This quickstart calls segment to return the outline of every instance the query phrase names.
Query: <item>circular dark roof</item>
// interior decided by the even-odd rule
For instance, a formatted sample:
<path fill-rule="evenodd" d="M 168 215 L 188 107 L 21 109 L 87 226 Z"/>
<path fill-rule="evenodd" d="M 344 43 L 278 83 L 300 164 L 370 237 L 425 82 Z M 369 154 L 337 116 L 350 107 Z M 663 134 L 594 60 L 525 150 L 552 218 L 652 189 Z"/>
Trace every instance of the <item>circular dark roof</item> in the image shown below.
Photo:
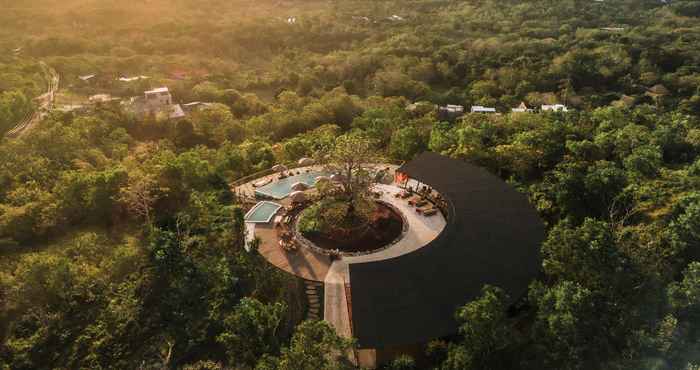
<path fill-rule="evenodd" d="M 539 249 L 545 234 L 544 225 L 524 194 L 518 192 L 500 179 L 481 168 L 433 153 L 424 153 L 397 170 L 435 189 L 445 198 L 449 206 L 446 227 L 436 239 L 416 251 L 396 258 L 373 262 L 349 264 L 353 334 L 361 348 L 378 348 L 419 343 L 456 333 L 457 324 L 454 318 L 456 309 L 479 296 L 484 284 L 501 287 L 515 300 L 527 292 L 528 285 L 538 275 L 541 265 Z"/>

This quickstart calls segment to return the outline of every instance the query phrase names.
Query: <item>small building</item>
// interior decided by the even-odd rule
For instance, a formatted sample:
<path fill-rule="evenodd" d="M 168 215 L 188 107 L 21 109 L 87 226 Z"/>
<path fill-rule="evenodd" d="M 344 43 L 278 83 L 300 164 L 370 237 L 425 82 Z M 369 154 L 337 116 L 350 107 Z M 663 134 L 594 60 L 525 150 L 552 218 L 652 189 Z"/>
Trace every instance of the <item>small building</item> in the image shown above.
<path fill-rule="evenodd" d="M 149 79 L 151 77 L 145 76 L 136 76 L 132 77 L 121 77 L 117 80 L 119 81 L 124 82 L 131 82 L 145 79 Z"/>
<path fill-rule="evenodd" d="M 496 113 L 496 108 L 480 106 L 472 106 L 471 109 L 471 113 Z"/>
<path fill-rule="evenodd" d="M 104 103 L 121 100 L 118 98 L 113 97 L 109 94 L 97 94 L 89 97 L 89 102 L 93 104 L 100 103 Z"/>
<path fill-rule="evenodd" d="M 461 105 L 448 105 L 446 106 L 442 106 L 438 108 L 438 115 L 439 119 L 444 120 L 453 120 L 463 115 L 465 107 Z"/>
<path fill-rule="evenodd" d="M 144 95 L 146 104 L 149 108 L 154 109 L 160 109 L 166 106 L 172 105 L 172 97 L 167 87 L 161 87 L 149 91 L 145 91 Z"/>
<path fill-rule="evenodd" d="M 521 102 L 519 106 L 515 108 L 512 108 L 512 112 L 515 113 L 520 113 L 533 112 L 534 110 L 530 108 L 529 109 L 525 103 L 526 102 Z"/>
<path fill-rule="evenodd" d="M 98 75 L 94 74 L 89 74 L 91 75 L 86 75 L 78 76 L 79 79 L 84 82 L 88 82 L 93 79 Z"/>
<path fill-rule="evenodd" d="M 169 119 L 178 119 L 186 117 L 186 113 L 180 104 L 173 104 L 172 97 L 167 87 L 161 87 L 149 91 L 145 91 L 143 96 L 133 97 L 128 101 L 122 102 L 123 106 L 141 119 L 148 116 L 165 117 Z"/>
<path fill-rule="evenodd" d="M 555 104 L 553 105 L 542 105 L 541 107 L 541 111 L 546 112 L 546 111 L 563 112 L 568 112 L 568 108 L 564 105 L 560 104 Z"/>
<path fill-rule="evenodd" d="M 90 107 L 85 105 L 79 104 L 67 104 L 63 105 L 59 105 L 55 107 L 55 110 L 64 113 L 70 113 L 81 114 L 85 113 L 89 111 Z"/>
<path fill-rule="evenodd" d="M 187 113 L 189 113 L 210 107 L 213 103 L 197 101 L 193 102 L 182 104 L 182 106 L 183 110 Z"/>

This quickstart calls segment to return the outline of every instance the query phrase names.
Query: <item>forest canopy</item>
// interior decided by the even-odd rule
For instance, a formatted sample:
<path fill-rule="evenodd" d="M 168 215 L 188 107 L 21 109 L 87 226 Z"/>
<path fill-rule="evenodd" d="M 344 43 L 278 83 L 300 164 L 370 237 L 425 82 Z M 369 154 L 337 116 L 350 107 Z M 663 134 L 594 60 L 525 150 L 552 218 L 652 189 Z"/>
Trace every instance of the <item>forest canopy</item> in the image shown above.
<path fill-rule="evenodd" d="M 0 369 L 84 368 L 281 369 L 352 369 L 342 354 L 354 345 L 322 321 L 308 320 L 303 282 L 272 267 L 255 249 L 245 250 L 244 208 L 230 188 L 234 181 L 279 164 L 290 164 L 333 148 L 339 137 L 362 136 L 376 145 L 377 156 L 401 163 L 429 150 L 484 167 L 527 195 L 547 227 L 541 277 L 532 282 L 527 297 L 513 308 L 501 287 L 484 286 L 481 296 L 456 310 L 458 333 L 429 343 L 418 358 L 400 357 L 386 366 L 392 369 L 697 369 L 700 365 L 700 85 L 700 7 L 696 1 L 619 0 L 592 1 L 566 0 L 257 1 L 189 0 L 113 1 L 37 0 L 0 3 L 0 136 L 39 108 L 36 98 L 46 92 L 48 82 L 41 61 L 54 68 L 62 80 L 53 106 L 30 131 L 0 140 Z M 89 97 L 102 93 L 126 102 L 152 88 L 168 86 L 176 103 L 207 103 L 184 118 L 139 117 L 119 103 L 91 104 Z M 468 114 L 456 119 L 443 119 L 435 106 L 448 104 L 493 106 L 501 114 Z M 545 104 L 565 104 L 569 112 L 508 113 L 522 102 L 535 109 Z"/>

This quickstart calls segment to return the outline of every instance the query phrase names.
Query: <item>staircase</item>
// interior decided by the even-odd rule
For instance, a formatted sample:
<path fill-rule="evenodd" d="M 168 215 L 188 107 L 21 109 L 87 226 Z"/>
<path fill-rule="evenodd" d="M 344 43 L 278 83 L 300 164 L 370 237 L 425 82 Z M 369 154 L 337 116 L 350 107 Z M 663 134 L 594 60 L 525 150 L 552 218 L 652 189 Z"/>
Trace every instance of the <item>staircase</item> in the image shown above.
<path fill-rule="evenodd" d="M 323 289 L 323 282 L 311 281 L 304 281 L 305 287 L 305 291 L 308 303 L 307 320 L 319 320 L 323 319 L 323 309 L 322 311 L 323 303 L 323 298 L 324 294 Z"/>

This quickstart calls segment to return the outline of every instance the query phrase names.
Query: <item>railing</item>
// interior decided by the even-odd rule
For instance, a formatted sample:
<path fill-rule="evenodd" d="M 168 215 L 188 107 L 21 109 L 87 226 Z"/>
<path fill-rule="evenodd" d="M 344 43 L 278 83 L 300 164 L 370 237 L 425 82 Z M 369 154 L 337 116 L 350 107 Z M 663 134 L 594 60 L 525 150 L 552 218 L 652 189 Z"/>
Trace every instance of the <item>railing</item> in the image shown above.
<path fill-rule="evenodd" d="M 239 179 L 235 180 L 231 183 L 231 187 L 237 187 L 256 179 L 277 173 L 279 171 L 276 171 L 271 168 L 269 168 L 243 177 Z M 399 166 L 403 165 L 406 161 L 391 160 L 387 160 L 382 163 L 374 163 L 374 165 L 383 164 L 390 164 Z M 294 164 L 287 166 L 287 170 L 291 170 L 304 167 L 310 167 L 314 166 Z"/>
<path fill-rule="evenodd" d="M 236 187 L 242 185 L 255 179 L 274 174 L 278 172 L 270 168 L 265 170 L 259 171 L 236 180 L 230 184 L 232 187 Z M 303 165 L 295 164 L 294 165 L 286 166 L 288 168 L 285 171 L 291 170 L 303 167 L 311 167 L 307 165 Z"/>

